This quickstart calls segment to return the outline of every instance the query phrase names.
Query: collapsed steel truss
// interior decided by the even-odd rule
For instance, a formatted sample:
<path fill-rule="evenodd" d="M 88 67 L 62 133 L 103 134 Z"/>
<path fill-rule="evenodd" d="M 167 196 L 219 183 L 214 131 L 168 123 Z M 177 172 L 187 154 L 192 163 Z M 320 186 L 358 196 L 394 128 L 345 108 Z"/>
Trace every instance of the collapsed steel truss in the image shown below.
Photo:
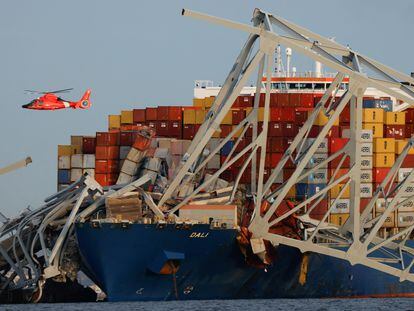
<path fill-rule="evenodd" d="M 274 245 L 283 244 L 297 248 L 304 252 L 315 252 L 349 261 L 352 265 L 361 264 L 398 277 L 402 280 L 413 281 L 414 249 L 406 243 L 414 228 L 414 224 L 388 238 L 381 238 L 378 233 L 386 218 L 400 206 L 414 197 L 406 198 L 401 203 L 401 197 L 414 179 L 414 170 L 401 182 L 392 187 L 388 186 L 390 181 L 394 181 L 399 168 L 414 143 L 411 139 L 361 215 L 360 210 L 361 137 L 362 119 L 362 99 L 366 88 L 372 87 L 384 92 L 403 102 L 395 110 L 402 110 L 414 104 L 414 89 L 400 82 L 414 83 L 413 78 L 390 68 L 351 49 L 278 17 L 257 9 L 254 12 L 251 26 L 187 10 L 182 11 L 183 15 L 207 21 L 247 32 L 249 36 L 212 106 L 176 172 L 175 178 L 171 182 L 158 204 L 159 209 L 170 198 L 175 196 L 181 186 L 198 178 L 198 174 L 223 145 L 241 131 L 226 161 L 213 177 L 203 182 L 179 204 L 170 210 L 170 215 L 187 203 L 243 156 L 248 157 L 240 167 L 231 198 L 233 198 L 241 177 L 251 162 L 251 191 L 256 205 L 249 229 L 253 235 L 252 242 L 261 244 L 266 239 Z M 268 180 L 264 183 L 264 172 L 274 49 L 279 44 L 289 47 L 338 72 L 334 80 L 272 172 Z M 251 75 L 257 69 L 257 79 L 253 110 L 208 156 L 205 149 L 214 132 L 219 130 L 221 122 Z M 334 159 L 339 159 L 340 163 L 333 176 L 322 190 L 299 204 L 289 212 L 273 219 L 276 211 L 285 198 L 290 188 Z M 309 170 L 303 170 L 343 110 L 349 104 L 351 114 L 350 139 L 346 146 Z M 328 216 L 336 201 L 343 195 L 344 187 L 321 221 L 309 218 L 311 211 L 326 197 L 329 190 L 340 182 L 350 186 L 350 216 L 346 223 L 339 227 L 328 223 Z M 302 240 L 288 237 L 268 232 L 270 228 L 306 206 L 306 213 L 299 218 L 307 228 Z M 295 164 L 294 174 L 275 191 L 271 192 L 271 186 L 289 160 Z M 311 127 L 319 113 L 323 113 L 329 120 L 311 144 L 306 143 Z M 258 129 L 258 110 L 263 74 L 266 66 L 266 74 L 263 130 Z M 250 125 L 253 129 L 252 142 L 239 153 L 234 152 Z M 386 200 L 386 208 L 382 215 L 373 219 L 369 217 L 379 197 Z M 345 77 L 349 77 L 349 86 L 338 101 L 332 100 L 338 93 L 339 86 Z M 351 167 L 344 176 L 335 177 L 348 156 Z M 271 207 L 261 215 L 260 209 L 266 200 Z M 256 168 L 257 160 L 259 165 L 257 175 Z M 280 29 L 284 34 L 275 31 Z M 256 159 L 257 151 L 260 156 Z"/>

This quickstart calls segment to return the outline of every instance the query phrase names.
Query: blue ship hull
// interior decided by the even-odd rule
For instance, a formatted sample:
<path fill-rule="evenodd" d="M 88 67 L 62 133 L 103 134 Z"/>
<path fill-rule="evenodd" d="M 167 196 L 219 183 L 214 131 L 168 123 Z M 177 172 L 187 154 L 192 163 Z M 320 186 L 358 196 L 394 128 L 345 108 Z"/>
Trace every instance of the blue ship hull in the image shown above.
<path fill-rule="evenodd" d="M 273 265 L 265 270 L 248 266 L 236 242 L 237 230 L 213 230 L 207 225 L 195 225 L 188 229 L 177 229 L 172 224 L 160 229 L 155 225 L 134 224 L 124 228 L 116 224 L 102 224 L 98 229 L 87 224 L 77 224 L 76 231 L 80 250 L 86 272 L 107 295 L 109 301 L 211 299 L 266 298 L 312 298 L 345 297 L 414 297 L 414 284 L 407 281 L 401 282 L 395 277 L 359 265 L 353 266 L 344 261 L 330 257 L 311 253 L 306 258 L 296 249 L 280 245 L 276 251 L 276 259 Z M 171 261 L 179 264 L 176 274 L 164 274 L 165 265 Z"/>

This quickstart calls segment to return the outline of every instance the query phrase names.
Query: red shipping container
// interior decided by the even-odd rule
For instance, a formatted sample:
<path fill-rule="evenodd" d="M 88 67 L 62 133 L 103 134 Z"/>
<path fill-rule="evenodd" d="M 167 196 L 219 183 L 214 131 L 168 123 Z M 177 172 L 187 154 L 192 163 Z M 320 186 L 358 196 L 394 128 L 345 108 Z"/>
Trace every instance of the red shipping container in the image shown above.
<path fill-rule="evenodd" d="M 157 109 L 157 119 L 155 120 L 162 121 L 168 121 L 169 119 L 169 106 L 158 106 Z"/>
<path fill-rule="evenodd" d="M 146 121 L 145 114 L 146 116 L 146 112 L 145 109 L 133 109 L 133 122 L 136 123 L 142 123 Z"/>
<path fill-rule="evenodd" d="M 278 103 L 277 94 L 278 93 L 270 93 L 269 107 L 279 107 Z M 259 107 L 264 107 L 265 105 L 265 103 L 266 93 L 261 93 L 260 96 L 259 103 Z M 253 107 L 254 105 L 254 98 L 253 100 Z"/>
<path fill-rule="evenodd" d="M 155 121 L 156 127 L 156 135 L 159 137 L 170 137 L 170 134 L 168 124 L 169 124 L 168 121 L 157 121 L 156 123 Z M 167 115 L 168 117 L 168 114 Z"/>
<path fill-rule="evenodd" d="M 387 138 L 404 139 L 406 134 L 405 133 L 405 125 L 384 125 L 384 137 Z"/>
<path fill-rule="evenodd" d="M 241 138 L 241 139 L 237 145 L 235 149 L 235 152 L 241 152 L 248 144 L 247 145 L 247 140 L 245 138 Z"/>
<path fill-rule="evenodd" d="M 294 107 L 301 107 L 301 102 L 300 93 L 290 93 L 289 96 L 289 106 Z"/>
<path fill-rule="evenodd" d="M 96 138 L 94 137 L 83 137 L 82 149 L 82 153 L 85 154 L 94 154 L 95 152 L 96 142 Z"/>
<path fill-rule="evenodd" d="M 269 150 L 270 152 L 275 153 L 284 153 L 286 149 L 287 144 L 287 140 L 285 138 L 281 137 L 271 137 L 270 139 Z"/>
<path fill-rule="evenodd" d="M 349 172 L 349 169 L 347 168 L 341 168 L 340 170 L 339 168 L 335 176 L 335 180 L 340 178 L 341 177 L 345 175 Z M 332 177 L 336 170 L 336 168 L 330 168 L 328 172 L 329 175 L 328 176 L 329 179 L 332 178 Z M 347 179 L 346 179 L 340 183 L 343 183 L 341 184 L 346 183 Z"/>
<path fill-rule="evenodd" d="M 303 110 L 295 109 L 295 123 L 298 125 L 303 125 L 306 121 L 308 118 L 308 112 L 307 110 Z"/>
<path fill-rule="evenodd" d="M 141 151 L 144 151 L 150 148 L 152 138 L 144 136 L 138 133 L 137 134 L 135 137 L 135 140 L 132 146 L 134 146 L 132 147 Z"/>
<path fill-rule="evenodd" d="M 309 132 L 308 137 L 309 138 L 315 138 L 319 135 L 321 128 L 321 127 L 316 125 L 312 125 L 312 126 Z"/>
<path fill-rule="evenodd" d="M 182 111 L 182 107 L 178 106 L 171 106 L 170 105 L 168 115 L 169 113 L 168 119 L 171 121 L 181 121 L 182 119 L 183 112 Z"/>
<path fill-rule="evenodd" d="M 221 125 L 220 128 L 221 130 L 220 137 L 223 138 L 227 137 L 231 132 L 232 130 L 232 126 L 230 125 Z"/>
<path fill-rule="evenodd" d="M 283 153 L 271 153 L 271 157 L 270 161 L 271 165 L 272 168 L 277 167 L 275 166 L 279 163 L 283 156 Z"/>
<path fill-rule="evenodd" d="M 277 107 L 279 106 L 278 102 L 278 98 L 277 93 L 271 93 L 270 96 L 270 107 Z"/>
<path fill-rule="evenodd" d="M 403 168 L 413 168 L 414 166 L 414 155 L 412 155 L 408 154 L 405 158 L 401 166 Z"/>
<path fill-rule="evenodd" d="M 151 107 L 147 108 L 146 108 L 145 112 L 147 113 L 145 115 L 146 121 L 154 121 L 158 120 L 157 115 L 157 108 Z"/>
<path fill-rule="evenodd" d="M 129 132 L 131 131 L 127 132 L 120 132 L 120 146 L 132 146 L 133 140 L 133 132 Z"/>
<path fill-rule="evenodd" d="M 220 175 L 220 178 L 225 180 L 229 182 L 233 182 L 234 180 L 233 174 L 233 170 L 228 170 L 230 169 L 226 170 Z M 237 174 L 237 169 L 236 172 Z"/>
<path fill-rule="evenodd" d="M 314 106 L 314 94 L 312 93 L 301 93 L 300 96 L 300 107 L 309 108 L 313 108 Z"/>
<path fill-rule="evenodd" d="M 294 137 L 296 136 L 298 132 L 298 128 L 296 124 L 294 123 L 282 123 L 282 133 L 283 137 Z"/>
<path fill-rule="evenodd" d="M 289 94 L 289 93 L 277 93 L 277 102 L 279 107 L 293 107 L 290 105 Z"/>
<path fill-rule="evenodd" d="M 339 122 L 341 125 L 344 124 L 349 124 L 350 122 L 350 108 L 348 104 L 347 107 L 346 105 L 340 114 L 339 121 Z"/>
<path fill-rule="evenodd" d="M 156 121 L 148 121 L 146 122 L 146 126 L 147 126 L 155 131 L 156 131 L 156 127 L 157 127 Z"/>
<path fill-rule="evenodd" d="M 292 175 L 295 170 L 293 169 L 284 168 L 283 171 L 283 181 L 287 181 Z"/>
<path fill-rule="evenodd" d="M 411 138 L 411 137 L 414 132 L 414 125 L 412 124 L 406 124 L 405 127 L 405 138 Z"/>
<path fill-rule="evenodd" d="M 183 127 L 182 135 L 183 139 L 188 140 L 192 140 L 194 137 L 196 133 L 195 129 L 195 125 L 191 124 L 184 124 Z"/>
<path fill-rule="evenodd" d="M 338 167 L 342 157 L 342 155 L 340 155 L 336 157 L 336 158 L 329 162 L 328 166 L 330 167 L 328 168 L 336 168 Z M 350 168 L 350 156 L 346 157 L 341 166 L 341 168 Z"/>
<path fill-rule="evenodd" d="M 101 174 L 97 173 L 99 174 L 95 174 L 95 180 L 102 186 L 108 186 L 116 184 L 118 178 L 118 174 Z"/>
<path fill-rule="evenodd" d="M 238 96 L 233 105 L 233 107 L 239 107 L 243 108 L 252 107 L 253 105 L 253 103 L 254 97 L 249 95 L 241 95 L 239 96 Z"/>
<path fill-rule="evenodd" d="M 323 216 L 328 210 L 328 200 L 324 199 L 319 202 L 310 213 L 311 218 L 312 216 L 313 215 L 321 215 Z M 308 208 L 310 207 L 309 205 Z"/>
<path fill-rule="evenodd" d="M 340 137 L 340 131 L 339 126 L 332 126 L 330 130 L 328 132 L 327 137 L 333 137 L 331 138 Z"/>
<path fill-rule="evenodd" d="M 340 150 L 346 145 L 349 140 L 348 138 L 340 138 L 335 137 L 331 138 L 328 138 L 329 144 L 329 152 L 332 154 Z"/>
<path fill-rule="evenodd" d="M 96 160 L 95 163 L 95 173 L 104 173 L 102 174 L 111 173 L 118 173 L 120 169 L 119 166 L 119 161 L 117 160 Z"/>
<path fill-rule="evenodd" d="M 283 137 L 283 130 L 282 123 L 276 122 L 269 122 L 268 127 L 268 136 L 275 137 Z"/>
<path fill-rule="evenodd" d="M 118 132 L 97 132 L 96 135 L 96 145 L 99 146 L 115 146 L 119 145 L 119 141 L 120 133 Z"/>
<path fill-rule="evenodd" d="M 360 212 L 363 212 L 371 200 L 371 198 L 364 198 L 360 199 Z"/>
<path fill-rule="evenodd" d="M 389 173 L 390 169 L 391 168 L 373 168 L 373 178 L 374 182 L 379 183 L 381 183 L 385 178 L 388 173 Z"/>
<path fill-rule="evenodd" d="M 170 138 L 171 137 L 179 139 L 183 138 L 182 137 L 182 122 L 180 121 L 169 121 L 169 126 L 168 124 Z"/>
<path fill-rule="evenodd" d="M 282 119 L 282 114 L 283 110 L 280 108 L 270 108 L 269 115 L 269 121 L 276 122 L 281 121 Z"/>
<path fill-rule="evenodd" d="M 97 160 L 115 160 L 119 158 L 119 146 L 96 146 L 96 152 L 95 156 Z"/>
<path fill-rule="evenodd" d="M 253 125 L 250 125 L 248 129 L 247 128 L 245 136 L 248 137 L 252 137 L 252 131 Z M 259 134 L 262 131 L 263 127 L 263 122 L 258 122 L 257 130 Z"/>
<path fill-rule="evenodd" d="M 290 122 L 294 122 L 295 120 L 295 108 L 289 107 L 282 109 L 281 114 L 282 114 L 281 121 Z"/>
<path fill-rule="evenodd" d="M 406 112 L 405 117 L 405 123 L 409 124 L 413 124 L 414 122 L 414 108 L 409 108 L 404 112 Z"/>
<path fill-rule="evenodd" d="M 232 109 L 232 123 L 233 125 L 237 125 L 244 120 L 246 115 L 246 111 L 243 109 Z"/>

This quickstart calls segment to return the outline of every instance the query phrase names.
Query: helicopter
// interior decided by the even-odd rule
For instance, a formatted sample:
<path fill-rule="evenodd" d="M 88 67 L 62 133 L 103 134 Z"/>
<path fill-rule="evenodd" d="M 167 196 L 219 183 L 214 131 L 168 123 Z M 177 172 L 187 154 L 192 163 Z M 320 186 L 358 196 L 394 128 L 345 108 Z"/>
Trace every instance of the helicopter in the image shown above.
<path fill-rule="evenodd" d="M 88 88 L 82 97 L 79 101 L 66 101 L 55 94 L 66 93 L 74 89 L 72 88 L 59 90 L 44 92 L 29 90 L 24 91 L 28 93 L 42 94 L 43 95 L 22 106 L 22 108 L 26 109 L 39 110 L 54 110 L 70 108 L 75 109 L 90 109 L 91 105 L 89 98 L 90 98 L 91 90 Z"/>

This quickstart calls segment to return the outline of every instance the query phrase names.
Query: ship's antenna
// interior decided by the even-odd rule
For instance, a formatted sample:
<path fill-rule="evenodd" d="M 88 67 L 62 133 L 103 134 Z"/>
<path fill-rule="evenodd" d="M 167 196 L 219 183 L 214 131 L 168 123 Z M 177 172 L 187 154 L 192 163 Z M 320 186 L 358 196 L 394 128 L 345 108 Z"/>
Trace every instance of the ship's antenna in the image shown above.
<path fill-rule="evenodd" d="M 279 43 L 276 48 L 275 55 L 275 63 L 276 65 L 275 70 L 276 76 L 280 77 L 283 70 L 282 58 L 281 51 L 281 47 Z"/>
<path fill-rule="evenodd" d="M 289 77 L 290 75 L 291 55 L 292 57 L 292 49 L 288 47 L 285 51 L 286 51 L 286 76 Z"/>

